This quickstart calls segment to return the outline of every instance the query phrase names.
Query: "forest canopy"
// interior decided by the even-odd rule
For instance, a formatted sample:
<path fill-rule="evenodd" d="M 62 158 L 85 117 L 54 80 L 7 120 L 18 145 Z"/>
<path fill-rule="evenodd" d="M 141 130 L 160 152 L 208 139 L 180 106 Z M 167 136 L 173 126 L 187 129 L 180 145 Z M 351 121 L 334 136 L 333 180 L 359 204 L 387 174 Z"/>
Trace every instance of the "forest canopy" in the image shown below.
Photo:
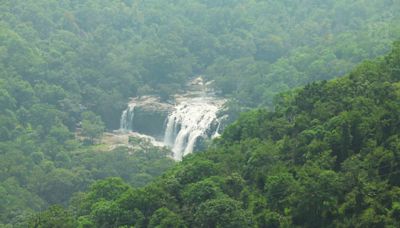
<path fill-rule="evenodd" d="M 1 0 L 0 9 L 0 226 L 77 227 L 143 226 L 204 227 L 228 225 L 233 227 L 294 225 L 301 226 L 398 226 L 400 213 L 398 182 L 399 86 L 399 44 L 393 42 L 400 39 L 400 0 L 302 0 L 117 0 L 113 1 L 95 0 Z M 177 166 L 168 156 L 169 151 L 145 145 L 145 149 L 117 148 L 111 151 L 101 143 L 103 132 L 117 129 L 122 111 L 132 96 L 156 95 L 167 101 L 176 93 L 183 90 L 188 80 L 199 75 L 212 82 L 217 95 L 228 99 L 232 120 L 242 110 L 261 108 L 241 115 L 206 152 L 190 156 Z M 129 146 L 137 146 L 134 140 Z"/>
<path fill-rule="evenodd" d="M 342 75 L 347 72 L 360 62 L 387 53 L 393 40 L 400 39 L 399 0 L 343 1 L 326 0 L 288 1 L 269 0 L 265 1 L 185 0 L 170 1 L 152 0 L 135 0 L 101 1 L 97 0 L 71 1 L 32 0 L 28 1 L 5 0 L 0 3 L 1 17 L 0 59 L 3 78 L 10 78 L 17 83 L 15 76 L 37 90 L 42 87 L 41 97 L 49 100 L 41 101 L 55 106 L 68 114 L 65 121 L 70 129 L 79 118 L 80 108 L 85 108 L 100 115 L 108 129 L 118 127 L 119 115 L 129 97 L 156 93 L 166 99 L 181 88 L 192 77 L 200 74 L 210 80 L 215 80 L 215 87 L 224 96 L 231 97 L 235 104 L 245 107 L 272 105 L 273 97 L 278 93 L 316 80 L 327 79 Z M 27 103 L 34 103 L 29 100 L 23 100 Z M 17 101 L 27 98 L 20 97 Z"/>
<path fill-rule="evenodd" d="M 224 134 L 206 152 L 191 154 L 161 177 L 142 188 L 133 188 L 114 178 L 99 181 L 92 185 L 89 191 L 80 195 L 78 201 L 73 201 L 69 209 L 64 209 L 62 220 L 75 221 L 71 227 L 84 224 L 88 227 L 286 227 L 398 227 L 400 223 L 400 78 L 400 42 L 396 42 L 391 54 L 377 60 L 364 62 L 343 78 L 312 83 L 292 93 L 289 97 L 283 95 L 274 112 L 259 109 L 243 114 L 238 120 L 225 130 Z M 38 215 L 30 224 L 45 227 L 52 218 L 51 214 L 61 209 L 52 208 Z"/>

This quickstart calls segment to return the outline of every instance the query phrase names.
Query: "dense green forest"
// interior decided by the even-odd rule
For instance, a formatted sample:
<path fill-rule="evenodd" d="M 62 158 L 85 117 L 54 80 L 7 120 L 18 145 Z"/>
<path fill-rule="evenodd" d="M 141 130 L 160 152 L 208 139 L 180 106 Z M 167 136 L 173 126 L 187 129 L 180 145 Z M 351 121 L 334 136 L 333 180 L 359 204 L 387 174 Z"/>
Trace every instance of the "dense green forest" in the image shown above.
<path fill-rule="evenodd" d="M 363 63 L 346 76 L 335 80 L 312 83 L 303 88 L 281 95 L 275 111 L 255 110 L 244 114 L 224 132 L 223 136 L 207 151 L 189 156 L 156 181 L 142 188 L 133 188 L 116 177 L 96 182 L 87 193 L 76 195 L 68 209 L 53 207 L 33 218 L 30 224 L 36 227 L 101 227 L 400 227 L 400 41 L 391 53 L 385 57 Z"/>
<path fill-rule="evenodd" d="M 398 79 L 398 47 L 386 58 L 364 64 L 348 76 L 336 81 L 316 83 L 290 92 L 280 93 L 317 80 L 331 79 L 347 73 L 363 60 L 371 59 L 389 52 L 393 41 L 400 39 L 400 0 L 304 0 L 114 0 L 0 0 L 0 226 L 23 227 L 39 223 L 44 227 L 55 227 L 55 222 L 70 227 L 133 225 L 166 226 L 172 221 L 181 226 L 217 226 L 232 218 L 230 226 L 261 225 L 316 225 L 384 224 L 396 226 L 400 210 L 395 186 L 398 121 L 398 85 L 391 83 Z M 276 112 L 254 111 L 244 115 L 225 132 L 223 138 L 204 153 L 190 157 L 161 177 L 166 170 L 174 165 L 166 150 L 147 146 L 141 149 L 118 148 L 109 152 L 101 143 L 102 132 L 117 128 L 121 113 L 130 97 L 155 94 L 167 100 L 175 93 L 184 89 L 185 82 L 197 75 L 202 75 L 213 84 L 219 96 L 228 97 L 232 120 L 243 109 L 258 107 L 274 108 Z M 214 215 L 209 213 L 220 214 L 219 219 L 206 224 L 205 219 Z M 316 198 L 311 190 L 328 194 Z M 53 204 L 60 205 L 36 215 Z M 315 199 L 315 202 L 304 202 L 299 199 Z"/>
<path fill-rule="evenodd" d="M 362 60 L 382 55 L 388 51 L 392 42 L 400 38 L 400 4 L 398 0 L 343 1 L 325 0 L 287 1 L 267 0 L 263 1 L 233 0 L 178 0 L 172 1 L 150 0 L 121 0 L 113 1 L 91 0 L 80 1 L 66 0 L 62 1 L 48 0 L 3 0 L 0 4 L 0 41 L 2 78 L 12 78 L 13 84 L 22 90 L 17 98 L 17 102 L 34 103 L 27 89 L 40 90 L 40 100 L 63 112 L 65 116 L 64 124 L 71 129 L 79 118 L 80 108 L 86 108 L 100 115 L 107 128 L 117 128 L 120 113 L 129 97 L 155 93 L 165 98 L 183 87 L 188 78 L 201 74 L 211 80 L 215 80 L 215 85 L 222 95 L 234 98 L 231 103 L 241 107 L 271 105 L 275 93 L 316 80 L 327 79 L 344 74 Z M 23 105 L 28 111 L 30 106 Z"/>

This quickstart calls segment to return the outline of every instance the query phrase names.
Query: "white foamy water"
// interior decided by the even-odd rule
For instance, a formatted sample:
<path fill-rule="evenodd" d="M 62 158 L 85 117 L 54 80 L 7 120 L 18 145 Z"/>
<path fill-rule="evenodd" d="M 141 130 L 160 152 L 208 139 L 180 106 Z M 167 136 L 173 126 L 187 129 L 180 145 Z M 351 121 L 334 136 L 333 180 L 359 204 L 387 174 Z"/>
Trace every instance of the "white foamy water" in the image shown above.
<path fill-rule="evenodd" d="M 179 161 L 186 155 L 192 153 L 200 139 L 208 139 L 218 137 L 221 123 L 221 120 L 218 116 L 218 112 L 223 106 L 225 100 L 217 98 L 207 90 L 207 83 L 204 83 L 202 78 L 200 77 L 190 82 L 190 86 L 195 87 L 191 91 L 183 95 L 175 95 L 175 106 L 170 112 L 165 121 L 165 125 L 164 138 L 163 142 L 155 142 L 158 146 L 162 143 L 172 149 L 174 159 Z M 143 103 L 136 104 L 134 99 L 123 112 L 121 116 L 120 127 L 120 132 L 132 132 L 134 128 L 133 123 L 135 108 L 138 104 L 138 107 L 143 105 Z M 149 103 L 143 102 L 147 105 L 152 105 Z"/>
<path fill-rule="evenodd" d="M 123 131 L 132 131 L 132 125 L 134 116 L 135 106 L 137 106 L 133 103 L 129 103 L 131 104 L 128 104 L 128 108 L 125 110 L 123 112 L 121 116 L 120 123 L 120 130 Z"/>
<path fill-rule="evenodd" d="M 218 102 L 211 98 L 203 97 L 198 98 L 189 98 L 176 106 L 175 110 L 169 115 L 164 136 L 164 143 L 169 146 L 170 146 L 173 152 L 173 156 L 175 160 L 181 160 L 186 155 L 193 152 L 196 143 L 199 138 L 208 138 L 217 134 L 218 126 L 218 119 L 217 114 L 221 107 L 222 103 Z"/>

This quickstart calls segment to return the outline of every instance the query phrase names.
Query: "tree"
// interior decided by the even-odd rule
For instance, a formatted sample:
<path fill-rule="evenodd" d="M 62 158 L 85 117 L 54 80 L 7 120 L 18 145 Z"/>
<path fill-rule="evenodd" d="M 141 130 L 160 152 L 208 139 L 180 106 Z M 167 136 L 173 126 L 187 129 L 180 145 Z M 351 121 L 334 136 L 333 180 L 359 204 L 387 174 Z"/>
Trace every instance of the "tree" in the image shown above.
<path fill-rule="evenodd" d="M 150 219 L 148 227 L 153 228 L 185 228 L 186 226 L 183 221 L 181 217 L 172 211 L 167 208 L 163 207 L 154 212 Z"/>
<path fill-rule="evenodd" d="M 209 179 L 207 179 L 191 184 L 187 185 L 187 186 L 183 191 L 183 198 L 185 202 L 189 205 L 198 205 L 208 200 L 216 198 L 222 194 L 221 190 L 216 183 Z"/>
<path fill-rule="evenodd" d="M 89 112 L 84 112 L 82 115 L 82 120 L 81 124 L 82 128 L 82 134 L 83 136 L 88 138 L 90 143 L 93 144 L 95 140 L 95 139 L 99 139 L 102 135 L 104 131 L 105 127 L 103 122 L 102 122 L 101 118 L 92 112 L 88 111 Z"/>
<path fill-rule="evenodd" d="M 249 213 L 248 213 L 242 209 L 239 202 L 235 200 L 228 198 L 219 198 L 217 199 L 210 200 L 199 205 L 199 208 L 195 215 L 195 225 L 198 227 L 233 227 L 237 228 L 242 227 L 250 227 L 252 223 L 252 219 Z"/>
<path fill-rule="evenodd" d="M 55 169 L 47 174 L 40 182 L 35 184 L 39 185 L 36 187 L 39 195 L 44 199 L 51 204 L 59 204 L 66 203 L 68 199 L 72 196 L 73 192 L 79 189 L 79 183 L 76 183 L 77 179 L 71 171 L 64 169 Z"/>
<path fill-rule="evenodd" d="M 294 224 L 310 227 L 320 227 L 330 225 L 337 215 L 338 211 L 337 211 L 339 199 L 339 193 L 341 186 L 338 174 L 330 170 L 322 170 L 312 167 L 307 167 L 306 170 L 301 173 L 301 185 L 294 194 L 293 201 L 292 200 L 294 210 L 292 213 Z"/>
<path fill-rule="evenodd" d="M 71 212 L 67 210 L 60 206 L 53 206 L 44 212 L 37 215 L 33 218 L 31 219 L 29 227 L 48 228 L 66 228 L 77 227 L 77 223 L 73 216 Z"/>

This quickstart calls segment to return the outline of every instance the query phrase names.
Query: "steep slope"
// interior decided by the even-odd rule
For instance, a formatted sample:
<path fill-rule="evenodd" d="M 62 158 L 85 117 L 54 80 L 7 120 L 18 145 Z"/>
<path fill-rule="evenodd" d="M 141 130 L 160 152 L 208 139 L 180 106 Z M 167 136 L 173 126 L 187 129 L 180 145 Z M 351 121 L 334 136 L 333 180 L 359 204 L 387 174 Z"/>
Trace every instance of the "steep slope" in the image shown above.
<path fill-rule="evenodd" d="M 173 162 L 165 157 L 165 151 L 141 151 L 132 158 L 132 150 L 117 150 L 105 155 L 103 145 L 90 145 L 98 143 L 104 130 L 118 128 L 120 115 L 129 97 L 156 94 L 165 99 L 183 88 L 188 78 L 204 73 L 208 80 L 215 80 L 216 89 L 222 96 L 230 98 L 231 110 L 241 110 L 243 106 L 261 106 L 270 105 L 274 94 L 319 79 L 329 79 L 346 72 L 363 59 L 373 58 L 387 52 L 392 41 L 399 38 L 399 0 L 292 1 L 204 0 L 118 0 L 112 1 L 90 0 L 81 1 L 71 0 L 1 0 L 0 5 L 0 224 L 16 224 L 53 203 L 66 205 L 74 193 L 86 190 L 88 185 L 97 180 L 112 176 L 119 176 L 132 186 L 142 186 L 163 172 Z M 170 213 L 161 210 L 160 215 Z M 86 140 L 80 141 L 82 135 Z"/>
<path fill-rule="evenodd" d="M 226 227 L 272 227 L 287 226 L 312 227 L 399 227 L 400 221 L 400 43 L 398 42 L 391 53 L 385 57 L 363 63 L 345 77 L 334 80 L 313 83 L 302 89 L 281 95 L 274 112 L 256 110 L 245 114 L 225 131 L 222 137 L 206 152 L 189 156 L 158 180 L 143 188 L 135 189 L 125 185 L 119 179 L 110 179 L 99 182 L 72 204 L 72 208 L 79 223 L 97 227 L 116 227 L 124 225 L 134 225 L 138 227 Z M 64 211 L 58 207 L 37 216 L 44 224 L 51 215 L 51 211 Z M 59 217 L 73 218 L 65 212 Z"/>

